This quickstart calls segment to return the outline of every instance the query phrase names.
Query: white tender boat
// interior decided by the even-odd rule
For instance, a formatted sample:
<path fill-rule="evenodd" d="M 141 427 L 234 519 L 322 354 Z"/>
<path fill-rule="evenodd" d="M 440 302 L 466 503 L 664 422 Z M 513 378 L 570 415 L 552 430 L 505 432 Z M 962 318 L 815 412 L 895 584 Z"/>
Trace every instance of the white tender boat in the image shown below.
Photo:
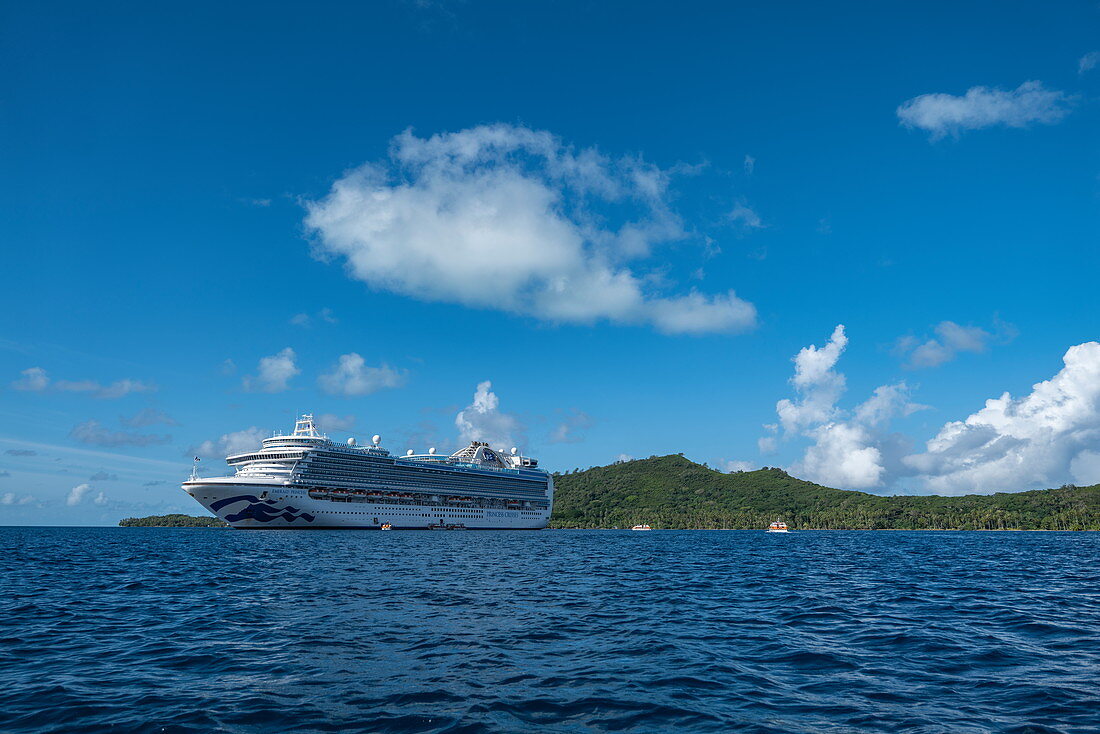
<path fill-rule="evenodd" d="M 785 533 L 789 532 L 788 527 L 786 523 L 782 521 L 777 519 L 776 521 L 771 523 L 768 528 L 766 532 L 775 533 Z"/>

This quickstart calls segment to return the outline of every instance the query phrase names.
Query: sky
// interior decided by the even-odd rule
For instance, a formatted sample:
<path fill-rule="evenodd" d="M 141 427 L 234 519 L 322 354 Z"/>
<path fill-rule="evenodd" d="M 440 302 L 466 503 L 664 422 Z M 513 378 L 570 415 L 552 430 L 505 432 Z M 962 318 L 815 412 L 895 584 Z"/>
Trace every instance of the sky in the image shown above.
<path fill-rule="evenodd" d="M 5 4 L 0 11 L 0 308 L 0 524 L 114 524 L 124 516 L 200 510 L 179 489 L 197 455 L 203 475 L 225 474 L 224 459 L 310 411 L 337 440 L 379 434 L 390 451 L 454 450 L 471 439 L 518 447 L 555 472 L 674 452 L 727 472 L 775 465 L 821 484 L 882 494 L 968 494 L 1100 482 L 1100 353 L 1096 283 L 1100 268 L 1100 7 L 1095 3 L 523 3 L 390 0 L 376 3 Z"/>

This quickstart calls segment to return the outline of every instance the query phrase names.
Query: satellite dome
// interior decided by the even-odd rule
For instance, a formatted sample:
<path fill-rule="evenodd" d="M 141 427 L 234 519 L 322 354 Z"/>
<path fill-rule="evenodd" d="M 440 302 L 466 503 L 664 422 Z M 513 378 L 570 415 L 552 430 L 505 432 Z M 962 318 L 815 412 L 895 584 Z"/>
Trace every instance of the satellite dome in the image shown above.
<path fill-rule="evenodd" d="M 355 438 L 352 437 L 348 438 L 347 443 L 350 446 L 356 446 L 357 442 Z"/>
<path fill-rule="evenodd" d="M 379 445 L 381 440 L 381 436 L 376 434 L 372 438 L 372 442 L 375 446 Z"/>
<path fill-rule="evenodd" d="M 435 447 L 431 447 L 428 452 L 430 455 L 434 455 L 436 453 L 436 449 Z"/>
<path fill-rule="evenodd" d="M 406 453 L 407 456 L 412 456 L 414 453 L 413 449 L 408 449 Z"/>
<path fill-rule="evenodd" d="M 511 451 L 512 456 L 517 455 L 518 451 L 517 447 L 512 447 L 510 453 Z"/>

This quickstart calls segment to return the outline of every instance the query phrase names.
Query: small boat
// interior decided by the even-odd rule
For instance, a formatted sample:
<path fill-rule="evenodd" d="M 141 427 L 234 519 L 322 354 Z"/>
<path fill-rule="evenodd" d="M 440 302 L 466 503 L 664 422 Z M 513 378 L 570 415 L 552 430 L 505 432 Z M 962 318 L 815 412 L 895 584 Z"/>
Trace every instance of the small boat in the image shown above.
<path fill-rule="evenodd" d="M 789 532 L 788 527 L 786 523 L 782 521 L 777 519 L 776 521 L 771 523 L 768 528 L 766 532 L 775 533 L 785 533 Z"/>
<path fill-rule="evenodd" d="M 631 530 L 638 531 L 647 531 L 652 530 L 651 526 L 647 524 L 639 524 L 641 525 L 636 525 L 631 528 Z"/>
<path fill-rule="evenodd" d="M 392 530 L 392 525 L 389 523 L 385 523 L 381 525 L 380 529 L 385 531 Z"/>

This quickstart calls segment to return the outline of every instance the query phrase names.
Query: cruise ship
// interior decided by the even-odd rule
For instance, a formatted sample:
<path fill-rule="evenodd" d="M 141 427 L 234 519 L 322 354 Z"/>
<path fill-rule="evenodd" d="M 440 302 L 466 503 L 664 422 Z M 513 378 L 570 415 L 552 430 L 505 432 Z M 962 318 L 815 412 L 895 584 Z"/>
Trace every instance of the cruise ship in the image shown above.
<path fill-rule="evenodd" d="M 431 448 L 427 454 L 395 456 L 381 446 L 377 434 L 369 446 L 359 446 L 353 437 L 342 443 L 331 440 L 317 429 L 311 414 L 301 415 L 292 433 L 263 439 L 259 449 L 226 457 L 227 464 L 235 469 L 234 475 L 209 478 L 199 477 L 196 469 L 182 487 L 185 492 L 232 527 L 244 529 L 333 528 L 388 529 L 545 529 L 552 509 L 553 479 L 536 461 L 512 449 L 508 455 L 478 440 L 450 455 L 441 455 Z"/>

